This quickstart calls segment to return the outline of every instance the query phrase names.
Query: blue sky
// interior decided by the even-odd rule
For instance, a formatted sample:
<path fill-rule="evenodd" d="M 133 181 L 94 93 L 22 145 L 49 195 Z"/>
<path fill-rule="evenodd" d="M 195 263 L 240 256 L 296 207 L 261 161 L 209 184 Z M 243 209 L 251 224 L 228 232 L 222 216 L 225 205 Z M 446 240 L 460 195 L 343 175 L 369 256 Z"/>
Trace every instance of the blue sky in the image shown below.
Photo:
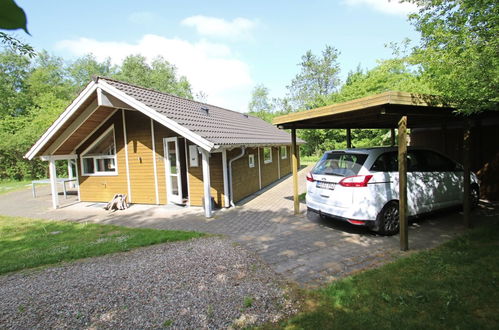
<path fill-rule="evenodd" d="M 407 37 L 417 41 L 418 36 L 407 20 L 407 12 L 415 9 L 407 4 L 400 4 L 395 0 L 286 1 L 282 0 L 222 1 L 163 1 L 157 0 L 125 1 L 105 0 L 96 1 L 16 0 L 28 15 L 28 28 L 32 36 L 27 36 L 19 32 L 15 34 L 35 47 L 70 60 L 91 52 L 100 60 L 109 57 L 118 65 L 126 55 L 140 53 L 150 59 L 160 55 L 178 67 L 179 73 L 185 75 L 193 85 L 194 92 L 202 91 L 207 94 L 209 103 L 240 111 L 246 111 L 253 87 L 260 83 L 268 87 L 272 97 L 285 96 L 286 87 L 299 70 L 298 64 L 302 55 L 309 49 L 318 54 L 329 44 L 341 51 L 339 59 L 342 79 L 359 64 L 364 68 L 371 68 L 376 64 L 376 60 L 391 57 L 391 50 L 384 46 L 390 42 L 398 42 Z"/>

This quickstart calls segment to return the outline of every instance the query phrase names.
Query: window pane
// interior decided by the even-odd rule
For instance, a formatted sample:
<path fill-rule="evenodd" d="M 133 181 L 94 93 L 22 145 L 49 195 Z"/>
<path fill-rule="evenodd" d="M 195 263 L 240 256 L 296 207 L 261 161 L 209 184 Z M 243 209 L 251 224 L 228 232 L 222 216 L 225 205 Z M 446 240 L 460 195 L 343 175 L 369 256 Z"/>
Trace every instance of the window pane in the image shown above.
<path fill-rule="evenodd" d="M 98 158 L 97 160 L 96 158 L 97 167 L 97 171 L 100 172 L 114 172 L 115 170 L 115 166 L 114 159 L 110 158 Z"/>
<path fill-rule="evenodd" d="M 351 154 L 334 152 L 325 154 L 321 160 L 317 164 L 314 168 L 312 172 L 314 174 L 321 174 L 343 176 L 349 176 L 356 175 L 360 170 L 362 166 L 367 158 L 367 154 Z"/>
<path fill-rule="evenodd" d="M 372 171 L 390 172 L 394 172 L 398 171 L 398 161 L 397 156 L 398 158 L 397 152 L 388 152 L 379 156 L 371 168 Z"/>
<path fill-rule="evenodd" d="M 91 174 L 94 173 L 94 162 L 93 158 L 83 158 L 83 173 Z"/>
<path fill-rule="evenodd" d="M 98 143 L 85 153 L 87 154 L 85 155 L 114 155 L 115 153 L 114 138 L 114 130 L 111 129 L 109 132 L 104 135 L 100 137 Z"/>
<path fill-rule="evenodd" d="M 441 155 L 431 151 L 421 151 L 421 153 L 424 158 L 426 162 L 426 170 L 429 171 L 436 172 L 455 171 L 456 165 L 450 160 Z"/>
<path fill-rule="evenodd" d="M 168 142 L 167 145 L 168 154 L 170 165 L 170 173 L 172 174 L 176 174 L 177 172 L 177 162 L 176 153 L 175 142 L 171 141 L 173 142 Z"/>
<path fill-rule="evenodd" d="M 281 159 L 286 159 L 287 157 L 287 148 L 286 146 L 282 146 L 280 147 L 281 155 Z"/>
<path fill-rule="evenodd" d="M 264 151 L 264 162 L 271 162 L 272 160 L 271 148 L 264 148 L 263 153 Z"/>
<path fill-rule="evenodd" d="M 172 193 L 174 195 L 178 195 L 179 193 L 178 189 L 178 185 L 177 176 L 170 176 L 171 181 Z"/>

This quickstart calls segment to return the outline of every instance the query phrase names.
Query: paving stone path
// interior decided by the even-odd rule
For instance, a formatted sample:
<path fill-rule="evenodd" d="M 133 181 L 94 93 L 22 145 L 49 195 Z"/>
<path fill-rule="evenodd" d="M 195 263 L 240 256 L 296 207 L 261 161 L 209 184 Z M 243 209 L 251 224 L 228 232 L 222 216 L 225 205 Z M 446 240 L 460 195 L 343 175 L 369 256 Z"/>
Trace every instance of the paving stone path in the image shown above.
<path fill-rule="evenodd" d="M 410 252 L 401 252 L 399 248 L 399 235 L 387 237 L 377 235 L 363 228 L 306 214 L 305 205 L 301 204 L 301 214 L 293 215 L 292 184 L 292 177 L 287 177 L 236 208 L 218 211 L 212 219 L 205 219 L 201 210 L 193 208 L 134 206 L 126 211 L 111 213 L 102 210 L 101 205 L 81 204 L 69 205 L 57 210 L 50 210 L 50 198 L 47 187 L 44 196 L 42 191 L 39 199 L 32 200 L 28 190 L 1 196 L 0 201 L 0 214 L 14 215 L 78 221 L 88 221 L 126 226 L 199 231 L 226 235 L 248 249 L 254 251 L 277 272 L 298 283 L 311 286 L 333 280 L 363 269 L 373 267 Z M 457 212 L 449 212 L 434 216 L 428 217 L 410 226 L 409 233 L 411 251 L 434 247 L 466 230 L 462 225 L 461 215 Z M 498 209 L 496 205 L 490 209 L 485 208 L 475 211 L 474 216 L 477 221 L 486 221 L 492 217 L 498 218 Z M 305 178 L 308 168 L 300 170 L 300 192 L 305 192 Z M 30 201 L 30 207 L 12 207 L 19 204 L 22 198 Z"/>

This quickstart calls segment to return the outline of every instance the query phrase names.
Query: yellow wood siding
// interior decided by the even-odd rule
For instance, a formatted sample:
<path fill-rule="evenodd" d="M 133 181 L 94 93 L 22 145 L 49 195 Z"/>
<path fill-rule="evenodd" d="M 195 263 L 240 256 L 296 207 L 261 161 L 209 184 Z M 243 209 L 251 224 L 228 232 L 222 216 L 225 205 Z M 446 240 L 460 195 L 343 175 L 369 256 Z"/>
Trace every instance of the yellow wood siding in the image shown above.
<path fill-rule="evenodd" d="M 261 178 L 262 176 L 262 188 L 270 184 L 278 179 L 278 159 L 279 161 L 278 152 L 278 148 L 274 147 L 270 147 L 272 154 L 272 162 L 268 163 L 264 163 L 264 149 L 262 146 L 260 149 Z"/>
<path fill-rule="evenodd" d="M 125 111 L 127 130 L 130 182 L 133 203 L 156 204 L 156 199 L 150 118 L 138 112 Z M 79 154 L 98 138 L 104 131 L 114 124 L 117 158 L 118 175 L 110 176 L 82 176 L 81 164 L 78 160 L 81 200 L 92 202 L 107 202 L 117 193 L 128 194 L 125 154 L 122 122 L 122 112 L 118 111 L 76 151 Z M 232 163 L 233 179 L 234 201 L 238 201 L 259 190 L 258 148 L 247 148 L 244 157 Z M 167 204 L 167 197 L 163 138 L 179 136 L 158 123 L 154 123 L 154 140 L 155 140 L 159 203 Z M 288 147 L 288 158 L 281 160 L 278 147 L 272 147 L 272 163 L 265 164 L 263 157 L 263 148 L 260 148 L 260 160 L 262 183 L 262 188 L 278 179 L 277 163 L 279 160 L 281 177 L 291 172 L 290 159 L 290 148 Z M 210 158 L 211 194 L 218 208 L 224 206 L 224 192 L 222 158 L 222 153 L 212 153 Z M 202 206 L 204 191 L 202 169 L 202 157 L 199 153 L 199 167 L 191 167 L 187 163 L 187 178 L 189 180 L 188 195 L 191 206 Z M 184 164 L 185 154 L 184 139 L 179 137 L 179 156 Z M 234 157 L 240 153 L 240 148 L 226 152 L 228 160 Z M 249 168 L 248 154 L 253 154 L 255 158 L 255 167 Z M 184 193 L 187 189 L 187 185 L 183 185 Z"/>
<path fill-rule="evenodd" d="M 281 154 L 279 154 L 280 168 L 281 177 L 283 177 L 288 174 L 291 173 L 291 164 L 290 147 L 288 146 L 286 146 L 287 152 L 287 158 L 283 159 L 281 159 Z"/>
<path fill-rule="evenodd" d="M 223 183 L 222 153 L 212 153 L 210 157 L 210 176 L 211 188 L 210 192 L 212 197 L 213 197 L 217 207 L 222 207 L 224 202 Z M 202 167 L 202 155 L 198 154 L 199 162 L 199 167 L 192 167 L 188 164 L 189 194 L 190 204 L 192 206 L 203 206 L 204 189 Z"/>
<path fill-rule="evenodd" d="M 155 193 L 155 186 L 153 166 L 152 141 L 150 119 L 139 112 L 125 111 L 126 125 L 128 144 L 128 156 L 131 192 L 132 197 L 131 199 L 133 203 L 152 204 L 156 204 Z"/>
<path fill-rule="evenodd" d="M 81 176 L 82 172 L 80 159 L 77 160 L 80 188 L 80 197 L 81 201 L 94 202 L 105 202 L 110 200 L 115 194 L 120 193 L 127 194 L 127 183 L 125 157 L 123 133 L 121 112 L 117 112 L 98 130 L 88 138 L 84 144 L 78 148 L 77 153 L 79 155 L 103 133 L 107 129 L 114 124 L 117 158 L 117 163 L 118 175 L 110 176 Z"/>
<path fill-rule="evenodd" d="M 258 155 L 257 148 L 246 148 L 244 156 L 232 163 L 232 178 L 233 200 L 236 202 L 259 190 Z M 241 153 L 240 149 L 238 148 L 228 152 L 228 161 Z M 253 154 L 255 158 L 255 167 L 251 168 L 249 166 L 249 154 Z"/>

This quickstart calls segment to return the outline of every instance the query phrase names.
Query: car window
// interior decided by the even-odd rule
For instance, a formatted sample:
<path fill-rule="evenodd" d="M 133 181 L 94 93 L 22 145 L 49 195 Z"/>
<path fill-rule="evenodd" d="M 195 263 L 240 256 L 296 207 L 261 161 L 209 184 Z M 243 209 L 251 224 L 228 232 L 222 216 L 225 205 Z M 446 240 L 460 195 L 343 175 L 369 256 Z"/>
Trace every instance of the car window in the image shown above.
<path fill-rule="evenodd" d="M 371 171 L 389 172 L 394 172 L 398 171 L 398 169 L 397 152 L 387 152 L 380 155 L 373 164 L 371 168 Z"/>
<path fill-rule="evenodd" d="M 443 172 L 456 171 L 457 169 L 456 163 L 444 156 L 432 151 L 426 150 L 417 151 L 424 160 L 424 172 Z"/>
<path fill-rule="evenodd" d="M 343 176 L 350 176 L 357 175 L 362 167 L 362 166 L 367 158 L 366 154 L 349 153 L 337 152 L 328 152 L 321 158 L 312 171 L 313 174 L 321 174 Z"/>
<path fill-rule="evenodd" d="M 408 151 L 407 158 L 407 172 L 423 172 L 424 170 L 424 161 L 419 152 L 415 151 Z"/>
<path fill-rule="evenodd" d="M 398 151 L 390 151 L 392 152 L 387 152 L 380 155 L 373 164 L 370 171 L 391 172 L 398 172 Z M 424 159 L 421 154 L 417 151 L 408 151 L 407 158 L 407 172 L 420 172 L 425 171 L 425 164 Z"/>

